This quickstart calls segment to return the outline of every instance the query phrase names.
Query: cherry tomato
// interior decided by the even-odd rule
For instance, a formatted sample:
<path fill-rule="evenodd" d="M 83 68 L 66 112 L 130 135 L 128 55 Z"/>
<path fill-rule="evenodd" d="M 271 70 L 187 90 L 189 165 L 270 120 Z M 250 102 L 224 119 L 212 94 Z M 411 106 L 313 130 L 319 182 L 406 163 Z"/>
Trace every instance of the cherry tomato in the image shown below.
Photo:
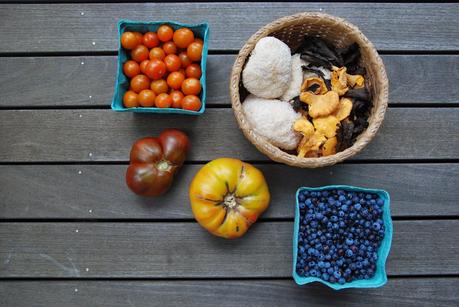
<path fill-rule="evenodd" d="M 148 64 L 145 69 L 145 72 L 147 76 L 154 80 L 161 79 L 159 78 L 163 77 L 167 70 L 166 66 L 164 62 L 158 59 L 152 59 Z"/>
<path fill-rule="evenodd" d="M 166 56 L 164 60 L 165 64 L 166 64 L 167 70 L 171 72 L 176 71 L 180 69 L 181 63 L 180 59 L 177 55 L 173 54 L 170 54 Z"/>
<path fill-rule="evenodd" d="M 172 39 L 174 30 L 169 26 L 167 25 L 162 25 L 158 28 L 157 33 L 157 35 L 160 41 L 165 42 L 169 41 Z"/>
<path fill-rule="evenodd" d="M 178 72 L 179 72 L 183 74 L 185 77 L 186 75 L 185 69 L 182 68 L 177 71 Z"/>
<path fill-rule="evenodd" d="M 130 78 L 132 78 L 139 74 L 140 72 L 140 68 L 138 63 L 132 60 L 127 60 L 123 65 L 123 71 L 126 76 Z"/>
<path fill-rule="evenodd" d="M 136 35 L 132 32 L 126 31 L 128 32 L 124 32 L 121 36 L 121 43 L 122 47 L 129 50 L 133 49 L 139 45 L 138 39 L 137 39 Z"/>
<path fill-rule="evenodd" d="M 192 31 L 190 29 L 186 28 L 181 28 L 177 30 L 176 30 L 173 35 L 173 40 L 176 45 L 180 48 L 187 48 L 189 44 L 191 44 L 194 40 L 194 35 Z"/>
<path fill-rule="evenodd" d="M 171 90 L 170 96 L 173 102 L 172 103 L 172 107 L 175 108 L 181 108 L 182 106 L 182 100 L 184 97 L 184 96 L 182 92 L 173 90 L 172 92 Z"/>
<path fill-rule="evenodd" d="M 126 92 L 123 97 L 123 105 L 128 108 L 134 107 L 138 107 L 139 106 L 138 97 L 137 93 L 134 92 L 130 90 Z"/>
<path fill-rule="evenodd" d="M 143 34 L 139 32 L 133 32 L 137 39 L 139 44 L 142 44 L 143 42 Z"/>
<path fill-rule="evenodd" d="M 179 57 L 181 61 L 182 67 L 186 68 L 187 67 L 191 64 L 192 64 L 192 62 L 189 58 L 186 52 L 187 51 L 184 51 L 179 54 Z"/>
<path fill-rule="evenodd" d="M 188 78 L 184 80 L 181 86 L 182 92 L 186 95 L 198 95 L 201 90 L 201 85 L 199 80 L 195 78 Z"/>
<path fill-rule="evenodd" d="M 164 43 L 162 47 L 165 53 L 168 54 L 176 54 L 177 52 L 177 48 L 174 42 L 170 41 L 165 43 Z"/>
<path fill-rule="evenodd" d="M 197 64 L 190 64 L 186 69 L 186 76 L 189 78 L 194 78 L 199 79 L 201 76 L 201 69 L 199 65 Z"/>
<path fill-rule="evenodd" d="M 204 44 L 203 40 L 199 38 L 195 38 L 194 42 L 195 42 L 199 43 L 203 45 Z"/>
<path fill-rule="evenodd" d="M 140 70 L 144 75 L 145 73 L 145 71 L 147 64 L 148 66 L 149 60 L 145 60 L 141 62 L 140 66 Z"/>
<path fill-rule="evenodd" d="M 172 104 L 172 99 L 169 94 L 164 93 L 162 93 L 157 96 L 156 95 L 155 103 L 156 107 L 161 108 L 169 108 Z"/>
<path fill-rule="evenodd" d="M 150 81 L 148 77 L 144 75 L 140 74 L 131 79 L 130 85 L 133 91 L 137 93 L 139 93 L 143 90 L 146 89 L 148 89 L 150 85 Z"/>
<path fill-rule="evenodd" d="M 136 48 L 131 51 L 131 58 L 135 61 L 139 63 L 140 63 L 145 60 L 148 59 L 149 53 L 148 48 L 143 45 L 138 45 Z"/>
<path fill-rule="evenodd" d="M 185 75 L 179 72 L 171 72 L 167 78 L 167 84 L 172 88 L 176 90 L 180 89 L 182 84 L 185 79 Z"/>
<path fill-rule="evenodd" d="M 163 60 L 165 57 L 165 53 L 163 49 L 159 47 L 155 47 L 150 50 L 149 58 L 152 59 L 150 60 L 157 58 L 155 59 Z"/>
<path fill-rule="evenodd" d="M 157 95 L 164 93 L 167 93 L 169 89 L 167 82 L 163 79 L 159 79 L 159 80 L 152 81 L 150 87 Z"/>
<path fill-rule="evenodd" d="M 155 47 L 159 45 L 159 40 L 156 33 L 152 32 L 148 32 L 143 35 L 143 43 L 147 48 L 151 48 Z"/>
<path fill-rule="evenodd" d="M 151 107 L 155 106 L 155 101 L 156 95 L 153 90 L 148 89 L 144 89 L 146 90 L 142 90 L 138 95 L 138 101 L 141 106 L 146 107 Z"/>
<path fill-rule="evenodd" d="M 187 54 L 191 61 L 198 61 L 201 59 L 202 55 L 202 50 L 203 46 L 201 43 L 197 42 L 194 42 L 190 44 L 187 49 Z"/>
<path fill-rule="evenodd" d="M 197 96 L 193 95 L 186 95 L 182 100 L 182 108 L 186 110 L 188 110 L 199 111 L 201 107 L 201 102 L 199 98 Z"/>

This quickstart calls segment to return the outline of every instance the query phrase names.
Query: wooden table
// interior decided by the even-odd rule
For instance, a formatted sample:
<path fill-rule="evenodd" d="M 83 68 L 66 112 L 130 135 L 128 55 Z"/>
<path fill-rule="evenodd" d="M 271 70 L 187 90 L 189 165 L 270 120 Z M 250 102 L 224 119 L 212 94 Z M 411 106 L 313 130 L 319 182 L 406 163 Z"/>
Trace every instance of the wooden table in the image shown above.
<path fill-rule="evenodd" d="M 459 4 L 251 3 L 195 3 L 123 4 L 115 3 L 81 4 L 4 4 L 0 7 L 0 306 L 111 306 L 184 305 L 209 306 L 375 305 L 458 306 L 459 302 L 459 53 Z M 246 39 L 260 27 L 279 17 L 302 11 L 321 11 L 343 17 L 360 27 L 381 53 L 390 78 L 390 104 L 384 124 L 375 140 L 358 156 L 335 167 L 313 170 L 297 169 L 273 163 L 255 149 L 238 130 L 229 101 L 228 78 L 235 55 Z M 321 285 L 296 286 L 291 278 L 294 193 L 299 186 L 318 186 L 326 184 L 347 184 L 387 189 L 391 193 L 394 230 L 392 249 L 387 265 L 389 282 L 381 289 L 333 291 Z M 208 59 L 208 110 L 200 117 L 121 114 L 110 111 L 116 65 L 116 21 L 120 18 L 139 20 L 176 20 L 186 22 L 209 21 L 211 29 L 210 53 Z M 211 236 L 193 221 L 187 195 L 188 184 L 195 173 L 206 161 L 223 156 L 235 157 L 250 161 L 264 172 L 272 193 L 271 207 L 243 239 L 228 241 Z M 191 136 L 193 150 L 170 192 L 162 198 L 139 198 L 125 187 L 124 178 L 131 144 L 140 137 L 157 134 L 166 127 L 182 128 Z"/>

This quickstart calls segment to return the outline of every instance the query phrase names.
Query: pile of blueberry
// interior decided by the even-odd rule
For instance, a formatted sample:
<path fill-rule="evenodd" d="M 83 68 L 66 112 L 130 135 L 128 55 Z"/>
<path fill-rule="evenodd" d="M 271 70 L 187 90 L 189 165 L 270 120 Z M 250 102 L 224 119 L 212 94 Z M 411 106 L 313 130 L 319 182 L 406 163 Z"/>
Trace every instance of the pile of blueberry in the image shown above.
<path fill-rule="evenodd" d="M 329 282 L 342 284 L 356 280 L 369 279 L 374 276 L 378 257 L 377 253 L 385 232 L 383 220 L 383 209 L 384 201 L 376 194 L 332 189 L 323 191 L 302 191 L 299 195 L 300 219 L 298 239 L 298 251 L 296 267 L 297 273 L 303 277 L 317 277 Z"/>

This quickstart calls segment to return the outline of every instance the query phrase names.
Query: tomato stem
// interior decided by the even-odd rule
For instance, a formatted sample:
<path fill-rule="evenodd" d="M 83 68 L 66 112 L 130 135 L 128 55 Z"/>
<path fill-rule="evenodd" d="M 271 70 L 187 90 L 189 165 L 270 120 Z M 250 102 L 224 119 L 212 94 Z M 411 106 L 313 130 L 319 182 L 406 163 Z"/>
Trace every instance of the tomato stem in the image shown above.
<path fill-rule="evenodd" d="M 238 206 L 238 204 L 234 195 L 235 194 L 227 194 L 224 198 L 224 205 L 229 208 L 232 209 Z"/>

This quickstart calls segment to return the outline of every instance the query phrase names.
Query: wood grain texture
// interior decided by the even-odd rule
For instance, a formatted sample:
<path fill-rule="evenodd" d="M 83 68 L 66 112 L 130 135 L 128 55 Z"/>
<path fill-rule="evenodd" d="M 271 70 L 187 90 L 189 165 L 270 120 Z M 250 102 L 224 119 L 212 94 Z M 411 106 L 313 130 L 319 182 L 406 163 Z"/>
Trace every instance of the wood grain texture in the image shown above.
<path fill-rule="evenodd" d="M 242 300 L 245 306 L 306 306 L 360 306 L 364 305 L 379 306 L 456 306 L 459 299 L 457 288 L 459 278 L 390 278 L 388 282 L 384 287 L 376 289 L 348 289 L 344 291 L 334 291 L 322 285 L 314 284 L 300 287 L 294 284 L 293 280 L 223 280 L 205 281 L 201 280 L 179 281 L 26 281 L 0 281 L 0 304 L 4 306 L 79 306 L 163 306 L 241 306 Z"/>
<path fill-rule="evenodd" d="M 227 240 L 212 236 L 195 223 L 0 223 L 0 277 L 100 277 L 191 278 L 206 277 L 210 278 L 265 277 L 291 277 L 292 259 L 292 222 L 268 222 L 255 224 L 243 238 L 236 240 Z M 459 245 L 456 240 L 459 229 L 459 220 L 444 220 L 442 221 L 395 221 L 393 242 L 387 265 L 388 275 L 400 275 L 459 274 Z"/>
<path fill-rule="evenodd" d="M 129 191 L 124 180 L 126 165 L 2 165 L 0 169 L 0 219 L 58 218 L 63 219 L 178 219 L 193 219 L 189 204 L 188 191 L 189 184 L 201 165 L 185 165 L 176 177 L 173 187 L 167 194 L 161 197 L 150 198 L 140 197 Z M 264 174 L 270 188 L 272 198 L 269 210 L 263 215 L 262 219 L 281 218 L 294 218 L 295 191 L 301 186 L 316 186 L 345 183 L 351 185 L 386 189 L 391 195 L 391 216 L 403 217 L 448 216 L 459 216 L 459 207 L 457 203 L 457 188 L 459 184 L 459 164 L 346 164 L 315 170 L 306 170 L 276 165 L 256 165 Z"/>
<path fill-rule="evenodd" d="M 205 161 L 224 156 L 237 157 L 244 160 L 267 160 L 238 130 L 232 109 L 207 109 L 205 115 L 197 117 L 173 115 L 160 116 L 149 114 L 116 113 L 110 110 L 3 110 L 0 114 L 0 138 L 3 144 L 0 148 L 0 162 L 57 161 L 127 161 L 131 145 L 138 138 L 156 134 L 168 127 L 182 129 L 190 136 L 192 147 L 189 160 Z M 373 141 L 355 159 L 450 159 L 459 157 L 459 147 L 454 145 L 459 142 L 459 108 L 396 108 L 388 110 L 382 129 Z"/>
<path fill-rule="evenodd" d="M 0 89 L 2 96 L 0 107 L 39 107 L 70 106 L 74 107 L 85 106 L 109 106 L 113 95 L 116 66 L 116 56 L 70 56 L 68 57 L 0 57 Z M 459 89 L 456 85 L 456 81 L 459 77 L 459 56 L 455 55 L 384 55 L 383 59 L 390 79 L 390 103 L 394 104 L 427 103 L 440 103 L 445 104 L 452 103 L 459 104 Z M 229 105 L 229 76 L 235 57 L 231 55 L 209 55 L 207 73 L 208 96 L 207 104 L 212 105 Z"/>
<path fill-rule="evenodd" d="M 420 4 L 368 3 L 364 4 L 348 3 L 173 3 L 155 3 L 121 4 L 46 4 L 34 5 L 0 4 L 1 31 L 0 40 L 9 42 L 0 46 L 0 52 L 6 53 L 13 52 L 107 51 L 114 51 L 117 45 L 116 21 L 121 18 L 136 20 L 176 20 L 188 23 L 208 21 L 211 29 L 211 49 L 238 50 L 248 38 L 262 26 L 280 17 L 304 11 L 320 11 L 342 17 L 357 25 L 379 50 L 459 50 L 459 32 L 458 6 L 454 4 Z M 10 40 L 11 33 L 21 40 Z"/>

